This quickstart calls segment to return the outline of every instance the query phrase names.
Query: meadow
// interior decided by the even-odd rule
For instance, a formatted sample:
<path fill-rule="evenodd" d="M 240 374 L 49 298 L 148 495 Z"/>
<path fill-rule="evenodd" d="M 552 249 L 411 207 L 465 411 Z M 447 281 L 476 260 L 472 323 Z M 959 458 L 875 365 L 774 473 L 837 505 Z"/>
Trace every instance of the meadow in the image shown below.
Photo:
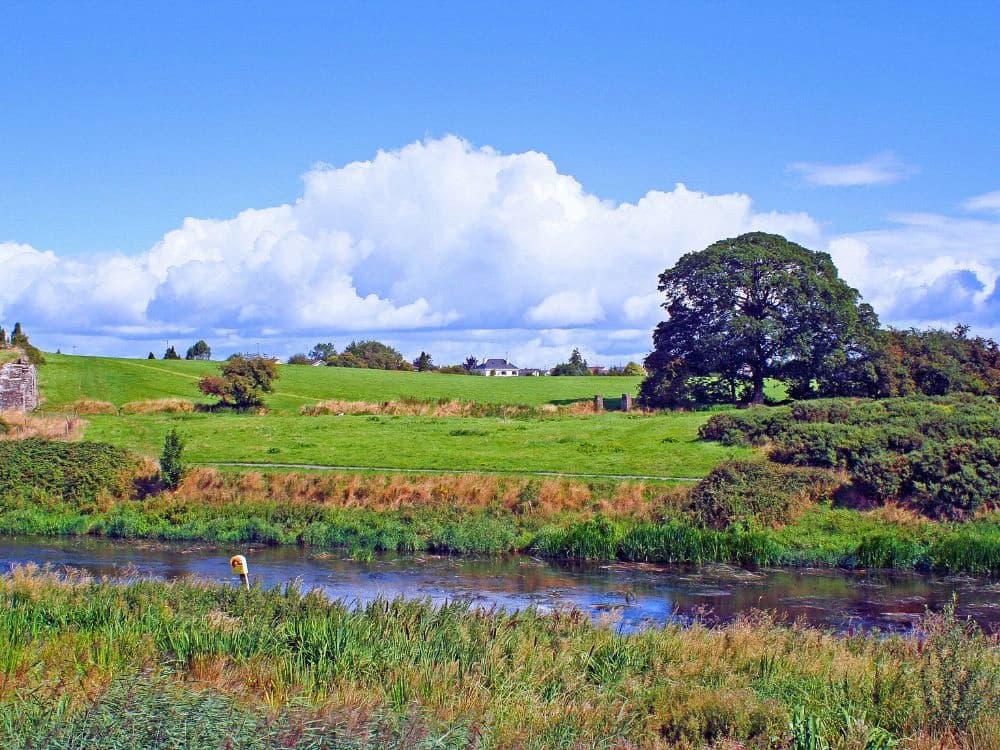
<path fill-rule="evenodd" d="M 635 392 L 639 379 L 620 377 L 580 377 L 494 378 L 320 367 L 281 366 L 275 392 L 267 397 L 268 414 L 200 413 L 87 413 L 86 439 L 109 442 L 155 457 L 168 430 L 176 426 L 187 442 L 187 460 L 196 463 L 245 462 L 391 469 L 531 473 L 539 472 L 672 478 L 699 478 L 722 460 L 750 455 L 753 450 L 698 441 L 698 430 L 708 417 L 701 413 L 646 415 L 610 411 L 596 416 L 542 412 L 521 418 L 487 417 L 434 418 L 384 415 L 303 416 L 300 407 L 331 399 L 376 402 L 410 399 L 453 399 L 496 405 L 559 406 L 591 401 L 595 394 L 605 393 L 612 408 L 623 392 Z M 197 401 L 196 379 L 217 370 L 216 362 L 130 360 L 52 355 L 39 373 L 45 413 L 70 411 L 80 399 L 103 402 L 118 408 L 137 402 L 171 398 Z"/>
<path fill-rule="evenodd" d="M 562 405 L 588 400 L 601 393 L 617 401 L 623 392 L 636 393 L 641 378 L 604 376 L 495 378 L 361 369 L 280 365 L 274 392 L 267 399 L 268 410 L 277 415 L 296 415 L 302 405 L 327 399 L 382 401 L 408 399 L 438 399 L 447 398 L 493 404 Z M 199 377 L 218 372 L 218 362 L 177 360 L 155 360 L 53 355 L 46 355 L 46 364 L 40 373 L 45 409 L 60 410 L 81 397 L 110 402 L 119 407 L 128 402 L 173 397 L 199 401 L 196 383 Z"/>
<path fill-rule="evenodd" d="M 720 627 L 671 625 L 626 635 L 592 623 L 579 611 L 553 613 L 481 611 L 459 603 L 434 608 L 420 601 L 380 600 L 358 609 L 295 590 L 250 590 L 191 581 L 114 584 L 72 575 L 66 578 L 28 566 L 0 581 L 0 745 L 10 749 L 87 747 L 91 750 L 150 747 L 307 748 L 567 748 L 766 747 L 889 750 L 893 748 L 1000 748 L 1000 642 L 949 612 L 925 617 L 915 638 L 832 635 L 758 615 Z"/>

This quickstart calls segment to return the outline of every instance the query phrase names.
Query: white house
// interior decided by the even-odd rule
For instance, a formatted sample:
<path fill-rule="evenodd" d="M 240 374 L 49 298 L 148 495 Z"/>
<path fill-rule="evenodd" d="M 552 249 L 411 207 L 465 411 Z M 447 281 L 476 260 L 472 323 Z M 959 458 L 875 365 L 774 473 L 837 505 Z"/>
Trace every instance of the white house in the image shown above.
<path fill-rule="evenodd" d="M 487 376 L 515 377 L 519 375 L 520 369 L 506 360 L 506 359 L 490 358 L 473 368 L 474 372 Z"/>

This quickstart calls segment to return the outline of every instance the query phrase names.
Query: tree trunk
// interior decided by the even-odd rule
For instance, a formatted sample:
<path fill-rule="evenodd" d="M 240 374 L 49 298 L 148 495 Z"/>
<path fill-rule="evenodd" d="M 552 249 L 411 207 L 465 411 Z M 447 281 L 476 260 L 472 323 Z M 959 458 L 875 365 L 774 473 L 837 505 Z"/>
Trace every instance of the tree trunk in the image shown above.
<path fill-rule="evenodd" d="M 762 369 L 754 368 L 752 372 L 753 394 L 749 404 L 753 405 L 760 405 L 764 403 L 764 378 Z"/>

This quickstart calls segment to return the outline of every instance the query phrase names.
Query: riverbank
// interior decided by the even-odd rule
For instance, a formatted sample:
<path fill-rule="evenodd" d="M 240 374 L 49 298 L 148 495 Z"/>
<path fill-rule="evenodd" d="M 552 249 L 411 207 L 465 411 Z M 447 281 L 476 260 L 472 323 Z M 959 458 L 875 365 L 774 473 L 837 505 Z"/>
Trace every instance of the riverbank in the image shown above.
<path fill-rule="evenodd" d="M 380 600 L 355 611 L 294 589 L 252 591 L 192 582 L 111 584 L 20 569 L 0 581 L 7 606 L 0 611 L 0 741 L 7 748 L 37 747 L 71 738 L 93 747 L 113 747 L 112 739 L 138 746 L 179 731 L 219 742 L 230 736 L 242 747 L 302 746 L 385 747 L 615 747 L 800 746 L 810 738 L 832 747 L 999 747 L 1000 725 L 996 718 L 1000 656 L 997 642 L 947 614 L 925 618 L 921 639 L 836 637 L 808 628 L 779 626 L 762 615 L 719 628 L 670 626 L 623 636 L 571 612 L 558 614 L 482 612 L 457 604 L 436 608 L 422 603 Z M 127 715 L 108 738 L 106 717 Z"/>
<path fill-rule="evenodd" d="M 554 558 L 612 560 L 661 563 L 721 563 L 914 570 L 1000 575 L 1000 518 L 996 514 L 963 523 L 935 522 L 890 508 L 866 512 L 834 508 L 826 501 L 813 502 L 791 516 L 788 523 L 772 526 L 737 523 L 720 530 L 701 526 L 685 511 L 686 489 L 657 483 L 589 482 L 465 475 L 400 476 L 197 471 L 191 473 L 177 492 L 161 492 L 141 500 L 119 500 L 105 493 L 77 497 L 34 491 L 0 496 L 0 534 L 18 534 L 196 541 L 238 545 L 302 545 L 318 549 L 342 549 L 362 558 L 376 552 L 525 553 Z"/>

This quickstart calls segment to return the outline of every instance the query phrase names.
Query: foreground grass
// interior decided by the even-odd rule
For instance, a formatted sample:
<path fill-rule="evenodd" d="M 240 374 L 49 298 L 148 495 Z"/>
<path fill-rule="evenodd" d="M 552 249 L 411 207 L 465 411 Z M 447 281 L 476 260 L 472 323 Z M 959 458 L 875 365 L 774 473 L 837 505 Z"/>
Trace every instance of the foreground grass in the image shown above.
<path fill-rule="evenodd" d="M 668 626 L 628 636 L 594 625 L 578 612 L 544 616 L 530 611 L 511 614 L 396 600 L 353 609 L 295 590 L 243 590 L 193 582 L 110 584 L 75 577 L 67 581 L 29 567 L 0 580 L 0 744 L 6 748 L 55 747 L 122 748 L 316 747 L 649 748 L 743 743 L 757 747 L 889 748 L 899 743 L 920 747 L 999 747 L 1000 729 L 996 717 L 1000 643 L 947 615 L 927 618 L 920 638 L 840 638 L 807 628 L 779 626 L 763 615 L 718 628 Z"/>

